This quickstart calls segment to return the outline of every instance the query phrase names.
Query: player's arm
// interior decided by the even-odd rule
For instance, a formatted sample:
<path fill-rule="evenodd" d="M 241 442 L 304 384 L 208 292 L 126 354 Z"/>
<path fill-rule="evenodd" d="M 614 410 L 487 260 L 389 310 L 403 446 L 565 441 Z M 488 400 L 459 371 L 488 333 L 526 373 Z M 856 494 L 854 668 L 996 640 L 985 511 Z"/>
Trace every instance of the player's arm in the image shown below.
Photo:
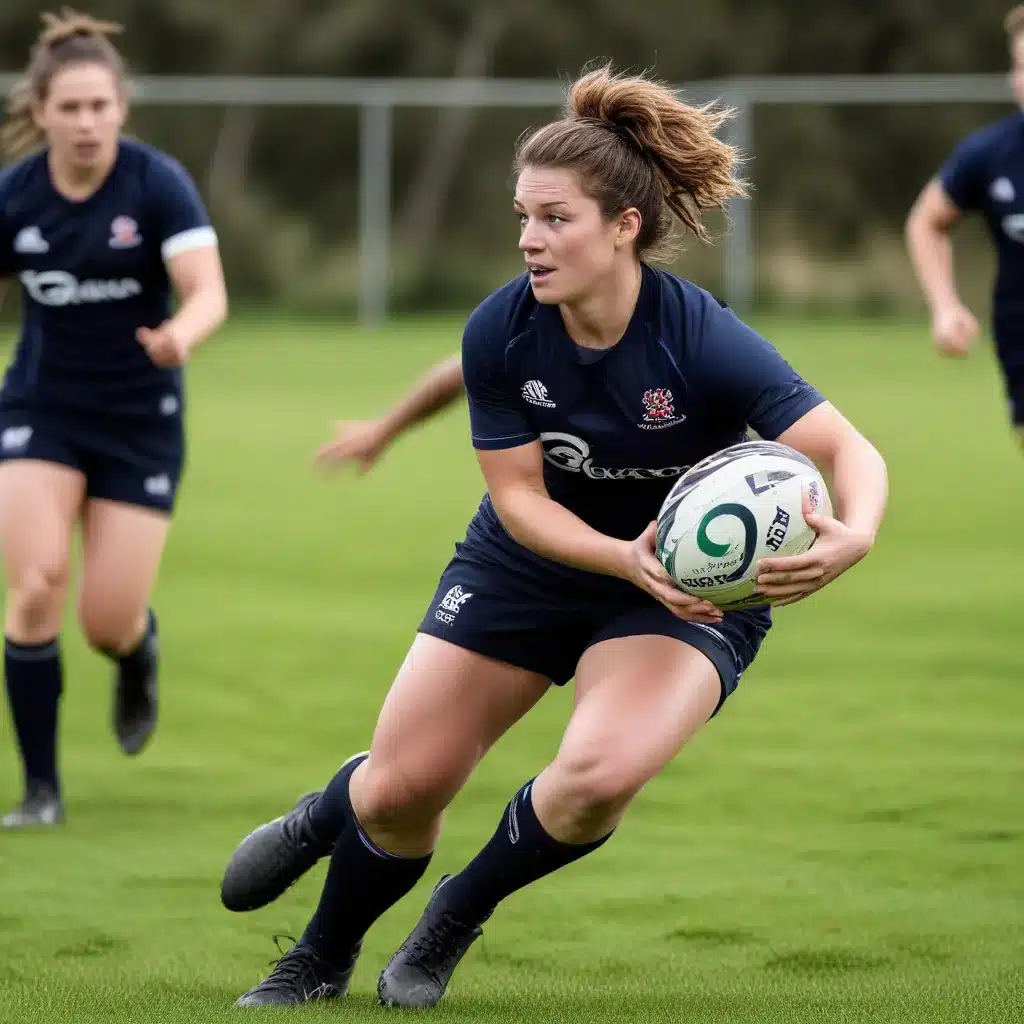
<path fill-rule="evenodd" d="M 434 416 L 450 406 L 465 393 L 461 353 L 456 353 L 429 369 L 416 383 L 409 393 L 391 410 L 376 420 L 336 421 L 334 439 L 319 450 L 318 459 L 326 465 L 332 466 L 352 461 L 357 462 L 360 473 L 369 470 L 391 443 L 414 426 Z"/>
<path fill-rule="evenodd" d="M 136 334 L 153 361 L 162 366 L 182 365 L 195 348 L 210 337 L 227 318 L 228 301 L 217 237 L 195 185 L 182 166 L 161 154 L 149 167 L 146 185 L 151 205 L 151 219 L 161 256 L 178 300 L 176 312 L 160 326 L 142 326 Z"/>
<path fill-rule="evenodd" d="M 979 332 L 979 323 L 961 299 L 956 286 L 952 252 L 951 233 L 965 211 L 976 206 L 982 173 L 983 151 L 971 139 L 957 151 L 940 173 L 926 184 L 910 209 L 905 225 L 904 234 L 913 269 L 931 313 L 933 338 L 938 349 L 947 355 L 964 355 Z"/>
<path fill-rule="evenodd" d="M 873 545 L 887 504 L 888 480 L 885 461 L 872 444 L 786 362 L 776 348 L 728 311 L 708 306 L 701 330 L 701 357 L 694 369 L 705 401 L 736 410 L 761 438 L 789 445 L 812 460 L 830 483 L 836 514 L 834 518 L 814 513 L 807 502 L 804 509 L 805 519 L 818 535 L 813 547 L 801 556 L 763 559 L 759 567 L 759 591 L 787 603 L 809 595 L 864 558 Z"/>

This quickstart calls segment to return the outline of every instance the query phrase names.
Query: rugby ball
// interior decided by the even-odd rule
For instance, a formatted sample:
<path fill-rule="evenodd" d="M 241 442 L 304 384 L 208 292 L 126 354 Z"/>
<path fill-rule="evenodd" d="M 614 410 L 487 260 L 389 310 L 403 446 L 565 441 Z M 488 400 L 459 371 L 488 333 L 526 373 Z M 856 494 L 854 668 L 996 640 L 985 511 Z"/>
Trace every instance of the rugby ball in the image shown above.
<path fill-rule="evenodd" d="M 656 554 L 676 585 L 686 593 L 706 598 L 723 610 L 770 604 L 770 600 L 755 592 L 757 567 L 762 558 L 798 555 L 809 549 L 817 536 L 803 518 L 803 494 L 807 492 L 812 510 L 830 516 L 833 508 L 825 482 L 812 461 L 801 453 L 781 443 L 758 440 L 741 443 L 718 452 L 693 466 L 677 481 L 665 499 L 657 517 Z"/>

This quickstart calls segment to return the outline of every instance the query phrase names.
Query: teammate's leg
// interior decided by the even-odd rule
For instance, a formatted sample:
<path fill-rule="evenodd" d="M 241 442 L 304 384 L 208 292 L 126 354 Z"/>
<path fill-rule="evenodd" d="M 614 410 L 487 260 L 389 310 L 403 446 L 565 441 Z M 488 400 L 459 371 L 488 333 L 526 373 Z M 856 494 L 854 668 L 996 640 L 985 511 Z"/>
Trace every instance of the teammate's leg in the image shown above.
<path fill-rule="evenodd" d="M 102 499 L 88 498 L 83 515 L 83 575 L 78 607 L 79 620 L 89 644 L 115 661 L 116 673 L 113 719 L 115 732 L 124 752 L 136 755 L 153 733 L 157 716 L 158 643 L 156 618 L 149 606 L 171 520 L 165 511 Z"/>
<path fill-rule="evenodd" d="M 6 689 L 24 768 L 25 801 L 1 821 L 4 827 L 57 823 L 62 816 L 57 755 L 58 710 L 63 687 L 59 635 L 68 582 L 71 540 L 85 491 L 85 476 L 69 466 L 33 459 L 17 459 L 0 463 L 0 537 L 6 581 L 4 621 Z"/>
<path fill-rule="evenodd" d="M 672 759 L 692 735 L 712 716 L 722 696 L 723 681 L 715 664 L 703 652 L 669 635 L 616 636 L 588 648 L 577 668 L 575 709 L 554 761 L 512 798 L 492 839 L 461 873 L 440 883 L 416 928 L 382 973 L 377 989 L 383 1004 L 412 1007 L 433 1005 L 441 998 L 455 966 L 481 931 L 480 927 L 501 900 L 526 885 L 598 849 L 608 839 L 634 795 Z"/>
<path fill-rule="evenodd" d="M 443 811 L 491 745 L 539 700 L 550 684 L 544 676 L 496 660 L 422 633 L 416 638 L 383 706 L 368 754 L 345 765 L 305 816 L 309 842 L 317 842 L 317 827 L 333 841 L 330 863 L 317 909 L 298 944 L 282 959 L 267 979 L 240 999 L 238 1005 L 293 1004 L 313 997 L 338 996 L 345 991 L 364 933 L 374 921 L 414 886 L 426 869 L 439 834 Z"/>

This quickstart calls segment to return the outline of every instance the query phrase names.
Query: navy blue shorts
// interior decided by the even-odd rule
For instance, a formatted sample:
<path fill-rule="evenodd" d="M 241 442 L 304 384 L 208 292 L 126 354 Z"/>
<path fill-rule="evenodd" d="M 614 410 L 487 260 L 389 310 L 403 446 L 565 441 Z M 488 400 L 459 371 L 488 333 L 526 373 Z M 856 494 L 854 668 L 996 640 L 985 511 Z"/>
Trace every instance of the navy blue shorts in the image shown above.
<path fill-rule="evenodd" d="M 0 401 L 0 462 L 18 459 L 32 459 L 64 465 L 81 472 L 86 478 L 87 497 L 149 508 L 170 514 L 173 510 L 185 460 L 184 428 L 180 412 L 157 419 L 141 418 L 129 419 L 108 415 L 46 409 L 9 401 Z"/>
<path fill-rule="evenodd" d="M 464 556 L 460 546 L 444 571 L 419 631 L 491 658 L 541 674 L 560 686 L 573 679 L 579 660 L 588 648 L 607 639 L 637 635 L 672 636 L 704 653 L 716 667 L 723 687 L 718 708 L 736 688 L 741 676 L 754 659 L 771 621 L 765 614 L 752 611 L 727 612 L 720 624 L 707 625 L 683 621 L 635 586 L 614 579 L 603 593 L 581 593 L 580 585 L 565 587 L 554 577 L 546 587 L 506 566 Z"/>

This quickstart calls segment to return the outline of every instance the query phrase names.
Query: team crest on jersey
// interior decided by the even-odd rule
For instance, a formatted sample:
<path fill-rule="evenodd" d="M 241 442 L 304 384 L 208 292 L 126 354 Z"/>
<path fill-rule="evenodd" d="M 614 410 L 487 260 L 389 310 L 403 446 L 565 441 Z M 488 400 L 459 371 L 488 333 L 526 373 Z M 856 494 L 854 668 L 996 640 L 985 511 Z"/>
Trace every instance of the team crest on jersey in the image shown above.
<path fill-rule="evenodd" d="M 111 236 L 109 242 L 110 248 L 123 249 L 132 248 L 138 246 L 142 240 L 138 232 L 138 224 L 130 217 L 122 215 L 114 218 L 111 224 Z"/>
<path fill-rule="evenodd" d="M 686 417 L 681 414 L 676 413 L 672 391 L 666 388 L 656 388 L 645 391 L 642 397 L 644 409 L 643 420 L 640 425 L 642 429 L 659 429 L 680 423 Z"/>

